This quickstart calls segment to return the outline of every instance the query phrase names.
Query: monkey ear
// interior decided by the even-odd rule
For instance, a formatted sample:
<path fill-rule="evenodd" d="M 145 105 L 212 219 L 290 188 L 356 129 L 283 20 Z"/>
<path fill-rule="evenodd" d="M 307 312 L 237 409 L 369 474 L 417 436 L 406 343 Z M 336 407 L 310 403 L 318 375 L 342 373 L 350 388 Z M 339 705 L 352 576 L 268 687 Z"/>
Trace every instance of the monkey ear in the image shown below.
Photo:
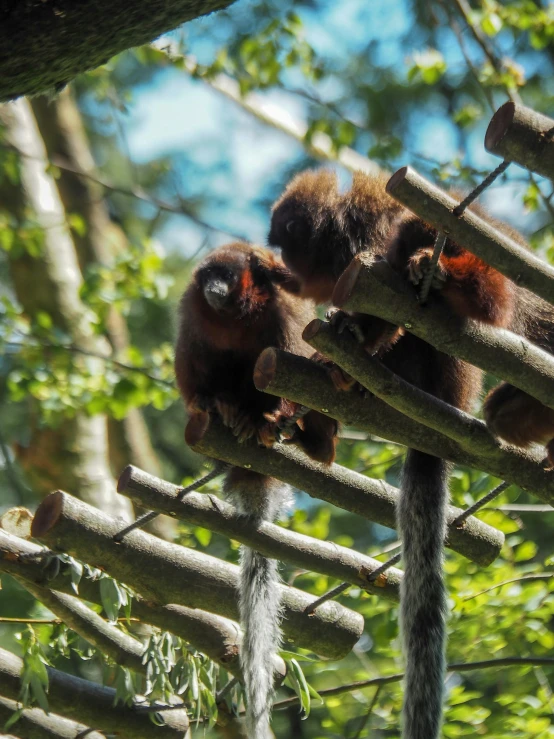
<path fill-rule="evenodd" d="M 300 293 L 300 284 L 284 264 L 278 260 L 272 255 L 268 255 L 268 258 L 261 258 L 257 255 L 252 255 L 250 262 L 253 275 L 262 281 L 266 280 L 274 284 L 279 285 L 289 293 L 296 294 Z"/>

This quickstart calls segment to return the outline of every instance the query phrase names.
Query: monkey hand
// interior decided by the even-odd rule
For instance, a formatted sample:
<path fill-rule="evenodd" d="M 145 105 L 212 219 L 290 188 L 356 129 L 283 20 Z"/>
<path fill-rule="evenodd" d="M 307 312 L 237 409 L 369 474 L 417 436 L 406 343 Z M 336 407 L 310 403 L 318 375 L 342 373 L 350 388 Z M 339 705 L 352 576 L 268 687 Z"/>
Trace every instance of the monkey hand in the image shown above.
<path fill-rule="evenodd" d="M 249 411 L 243 409 L 234 400 L 227 396 L 217 396 L 214 400 L 214 405 L 224 424 L 229 427 L 240 444 L 254 437 L 259 445 L 270 448 L 279 438 L 279 432 L 276 423 L 271 419 L 253 416 Z"/>
<path fill-rule="evenodd" d="M 351 331 L 350 332 L 361 345 L 365 342 L 365 335 L 360 323 L 356 317 L 344 312 L 345 311 L 331 309 L 327 314 L 329 321 L 335 328 L 340 335 L 345 330 Z"/>
<path fill-rule="evenodd" d="M 349 391 L 356 387 L 360 388 L 357 382 L 341 368 L 333 362 L 318 352 L 316 352 L 311 356 L 311 360 L 323 365 L 326 368 L 336 390 L 341 391 Z"/>
<path fill-rule="evenodd" d="M 445 269 L 441 266 L 440 261 L 432 268 L 433 248 L 425 248 L 414 253 L 409 259 L 407 268 L 409 281 L 414 285 L 420 285 L 431 268 L 434 271 L 430 288 L 439 291 L 444 287 L 448 274 Z"/>

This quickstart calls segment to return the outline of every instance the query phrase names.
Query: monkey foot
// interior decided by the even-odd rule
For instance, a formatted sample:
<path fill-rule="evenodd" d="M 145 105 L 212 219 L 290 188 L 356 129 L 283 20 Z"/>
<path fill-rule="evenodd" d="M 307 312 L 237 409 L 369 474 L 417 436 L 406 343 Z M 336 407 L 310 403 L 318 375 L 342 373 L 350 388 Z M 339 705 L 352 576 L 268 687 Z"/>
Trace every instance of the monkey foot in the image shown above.
<path fill-rule="evenodd" d="M 334 365 L 329 370 L 329 375 L 335 387 L 339 391 L 351 391 L 357 384 L 356 380 L 346 373 L 338 366 Z"/>
<path fill-rule="evenodd" d="M 408 263 L 408 278 L 413 285 L 419 285 L 424 279 L 429 270 L 434 269 L 431 288 L 438 291 L 442 289 L 447 278 L 447 273 L 439 263 L 432 269 L 433 248 L 428 248 L 416 252 L 410 259 Z"/>
<path fill-rule="evenodd" d="M 192 414 L 200 412 L 208 412 L 214 410 L 214 399 L 208 396 L 200 394 L 195 394 L 188 403 L 187 408 L 189 413 Z"/>
<path fill-rule="evenodd" d="M 340 310 L 338 310 L 332 314 L 330 318 L 330 322 L 336 329 L 339 334 L 342 334 L 345 329 L 349 330 L 352 335 L 354 336 L 358 343 L 363 344 L 365 341 L 365 335 L 356 318 Z"/>

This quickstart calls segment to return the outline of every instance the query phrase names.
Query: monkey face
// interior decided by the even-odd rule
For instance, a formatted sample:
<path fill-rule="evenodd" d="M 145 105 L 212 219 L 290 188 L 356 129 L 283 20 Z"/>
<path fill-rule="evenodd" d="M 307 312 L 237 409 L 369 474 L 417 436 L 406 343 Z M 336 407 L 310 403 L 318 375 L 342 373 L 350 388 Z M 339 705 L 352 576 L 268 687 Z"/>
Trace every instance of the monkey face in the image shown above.
<path fill-rule="evenodd" d="M 235 293 L 239 279 L 239 274 L 238 265 L 224 264 L 209 264 L 199 270 L 197 278 L 205 300 L 210 307 L 217 313 L 225 313 L 232 312 L 236 302 L 236 297 Z"/>

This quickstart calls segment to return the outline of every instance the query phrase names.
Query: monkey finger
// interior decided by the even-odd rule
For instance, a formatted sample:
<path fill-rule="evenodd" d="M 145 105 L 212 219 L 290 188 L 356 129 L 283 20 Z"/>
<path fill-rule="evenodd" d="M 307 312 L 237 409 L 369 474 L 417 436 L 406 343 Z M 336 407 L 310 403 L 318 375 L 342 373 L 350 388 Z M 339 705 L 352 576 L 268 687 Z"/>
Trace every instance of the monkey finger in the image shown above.
<path fill-rule="evenodd" d="M 238 437 L 245 429 L 249 424 L 253 427 L 254 424 L 246 413 L 243 413 L 237 418 L 232 426 L 232 431 L 234 435 Z"/>
<path fill-rule="evenodd" d="M 355 386 L 356 382 L 353 378 L 337 366 L 330 368 L 329 373 L 331 379 L 336 389 L 340 391 L 350 391 Z"/>
<path fill-rule="evenodd" d="M 272 424 L 268 423 L 260 427 L 257 432 L 257 439 L 259 444 L 264 447 L 268 448 L 272 447 L 277 440 L 276 427 Z"/>

